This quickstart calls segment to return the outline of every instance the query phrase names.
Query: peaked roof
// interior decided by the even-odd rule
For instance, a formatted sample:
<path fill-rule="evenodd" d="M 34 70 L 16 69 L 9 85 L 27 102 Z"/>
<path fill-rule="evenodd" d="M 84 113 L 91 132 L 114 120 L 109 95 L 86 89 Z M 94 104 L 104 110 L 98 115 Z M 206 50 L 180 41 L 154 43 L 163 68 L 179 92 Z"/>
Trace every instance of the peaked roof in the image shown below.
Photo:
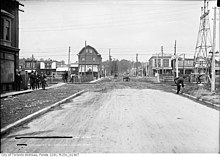
<path fill-rule="evenodd" d="M 84 47 L 83 47 L 78 54 L 78 55 L 83 52 L 85 51 L 83 50 L 90 48 L 91 50 L 92 48 L 94 52 L 98 55 L 100 55 L 96 49 L 89 45 L 88 45 Z"/>

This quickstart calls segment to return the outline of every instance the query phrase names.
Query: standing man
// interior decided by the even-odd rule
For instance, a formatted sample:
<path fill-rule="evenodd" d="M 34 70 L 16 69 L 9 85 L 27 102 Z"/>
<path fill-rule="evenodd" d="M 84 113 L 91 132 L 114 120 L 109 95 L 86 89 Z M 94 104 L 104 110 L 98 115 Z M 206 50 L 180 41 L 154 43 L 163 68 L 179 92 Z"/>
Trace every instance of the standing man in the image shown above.
<path fill-rule="evenodd" d="M 68 80 L 68 73 L 69 72 L 65 71 L 65 82 L 69 81 Z"/>
<path fill-rule="evenodd" d="M 31 71 L 30 78 L 30 87 L 33 91 L 35 88 L 35 78 L 34 73 L 35 72 Z"/>
<path fill-rule="evenodd" d="M 197 84 L 201 84 L 201 80 L 202 74 L 200 72 L 197 78 Z"/>
<path fill-rule="evenodd" d="M 177 87 L 177 91 L 176 94 L 180 94 L 179 93 L 181 89 L 181 85 L 183 89 L 184 87 L 184 80 L 186 77 L 187 76 L 180 77 L 182 76 L 175 78 L 174 81 Z M 180 92 L 183 93 L 183 92 L 184 91 Z"/>
<path fill-rule="evenodd" d="M 36 89 L 39 89 L 40 87 L 40 80 L 41 82 L 40 78 L 40 75 L 37 71 L 36 74 Z"/>
<path fill-rule="evenodd" d="M 46 76 L 42 71 L 41 75 L 40 79 L 41 77 L 41 81 L 42 89 L 45 90 L 46 82 Z"/>
<path fill-rule="evenodd" d="M 22 78 L 20 70 L 16 75 L 16 90 L 19 91 L 20 91 L 21 87 Z"/>

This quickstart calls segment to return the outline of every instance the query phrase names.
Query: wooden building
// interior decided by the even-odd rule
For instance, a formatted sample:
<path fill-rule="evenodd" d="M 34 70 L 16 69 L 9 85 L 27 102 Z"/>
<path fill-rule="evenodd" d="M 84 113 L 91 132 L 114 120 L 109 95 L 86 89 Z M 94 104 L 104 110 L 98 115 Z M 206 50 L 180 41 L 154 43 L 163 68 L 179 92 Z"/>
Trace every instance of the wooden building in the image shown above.
<path fill-rule="evenodd" d="M 100 54 L 98 53 L 96 49 L 88 45 L 81 49 L 81 50 L 78 55 L 79 74 L 79 75 L 87 77 L 91 76 L 92 78 L 95 77 L 97 78 L 100 77 L 101 73 L 101 66 L 102 58 Z"/>
<path fill-rule="evenodd" d="M 172 55 L 167 54 L 163 54 L 163 57 L 162 54 L 154 54 L 156 55 L 151 55 L 153 56 L 149 59 L 148 70 L 147 68 L 148 74 L 148 75 L 153 76 L 158 72 L 160 74 L 172 74 L 171 59 Z"/>

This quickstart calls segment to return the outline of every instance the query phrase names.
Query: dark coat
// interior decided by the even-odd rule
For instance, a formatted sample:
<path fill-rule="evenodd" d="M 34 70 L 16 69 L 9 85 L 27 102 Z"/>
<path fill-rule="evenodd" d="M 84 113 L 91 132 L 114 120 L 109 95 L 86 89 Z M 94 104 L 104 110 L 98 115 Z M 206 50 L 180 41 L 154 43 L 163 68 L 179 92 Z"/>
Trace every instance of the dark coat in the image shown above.
<path fill-rule="evenodd" d="M 179 86 L 182 85 L 183 88 L 184 86 L 184 78 L 182 77 L 178 77 L 174 79 L 175 84 Z"/>

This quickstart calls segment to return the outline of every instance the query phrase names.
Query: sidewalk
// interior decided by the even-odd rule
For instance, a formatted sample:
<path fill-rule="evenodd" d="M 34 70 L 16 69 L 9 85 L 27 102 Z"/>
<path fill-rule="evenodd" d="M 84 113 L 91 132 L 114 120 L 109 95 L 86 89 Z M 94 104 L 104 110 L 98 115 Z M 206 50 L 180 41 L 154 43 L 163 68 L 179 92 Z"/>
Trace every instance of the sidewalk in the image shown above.
<path fill-rule="evenodd" d="M 9 97 L 22 94 L 30 93 L 35 91 L 42 90 L 41 88 L 39 89 L 34 90 L 30 89 L 21 91 L 16 91 L 10 92 L 3 94 L 2 93 L 0 97 L 1 99 L 4 98 Z M 51 85 L 51 86 L 45 88 L 48 89 L 59 87 L 67 83 L 59 82 L 61 83 Z M 96 80 L 94 80 L 88 83 L 95 83 L 105 78 L 102 78 L 104 77 L 100 78 Z"/>
<path fill-rule="evenodd" d="M 34 90 L 30 89 L 21 91 L 16 91 L 10 92 L 3 94 L 1 94 L 1 99 L 4 98 L 8 97 L 22 94 L 29 93 L 40 90 L 43 90 L 41 88 L 39 89 Z M 45 88 L 48 89 L 59 87 L 67 83 L 61 83 L 63 82 L 56 84 L 55 84 Z"/>

